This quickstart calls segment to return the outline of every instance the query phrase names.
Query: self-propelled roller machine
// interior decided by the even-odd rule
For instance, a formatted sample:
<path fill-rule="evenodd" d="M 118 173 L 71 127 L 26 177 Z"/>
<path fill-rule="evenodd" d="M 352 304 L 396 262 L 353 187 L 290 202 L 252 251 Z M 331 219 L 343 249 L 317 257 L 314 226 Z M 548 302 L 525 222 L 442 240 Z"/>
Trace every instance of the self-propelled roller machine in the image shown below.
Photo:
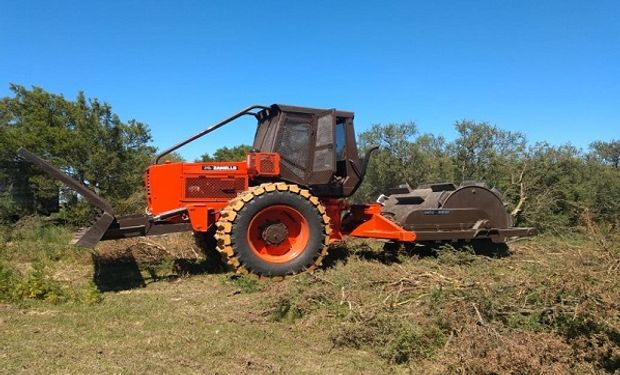
<path fill-rule="evenodd" d="M 361 184 L 373 149 L 367 150 L 363 158 L 358 153 L 352 112 L 280 105 L 265 106 L 253 105 L 164 151 L 155 157 L 145 173 L 147 214 L 117 217 L 108 202 L 52 165 L 24 149 L 19 150 L 19 155 L 63 182 L 101 210 L 101 215 L 92 227 L 79 234 L 75 241 L 79 246 L 94 247 L 99 241 L 193 230 L 204 245 L 216 247 L 229 266 L 241 272 L 250 272 L 267 276 L 286 275 L 314 269 L 321 265 L 331 243 L 341 241 L 348 236 L 408 243 L 415 241 L 469 241 L 483 239 L 500 243 L 511 237 L 534 235 L 534 228 L 513 228 L 500 193 L 479 183 L 471 183 L 458 186 L 451 184 L 431 184 L 412 189 L 407 186 L 394 189 L 381 196 L 377 203 L 358 205 L 349 204 L 344 198 L 351 196 Z M 258 123 L 252 150 L 243 162 L 158 162 L 167 154 L 245 115 L 256 117 Z"/>

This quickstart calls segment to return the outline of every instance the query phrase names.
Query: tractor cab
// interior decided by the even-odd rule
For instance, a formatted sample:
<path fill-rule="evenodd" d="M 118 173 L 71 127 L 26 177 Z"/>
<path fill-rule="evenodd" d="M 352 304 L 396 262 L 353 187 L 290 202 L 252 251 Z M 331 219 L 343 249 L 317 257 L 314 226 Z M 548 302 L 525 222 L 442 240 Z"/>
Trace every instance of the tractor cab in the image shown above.
<path fill-rule="evenodd" d="M 288 182 L 309 187 L 313 194 L 322 197 L 346 197 L 352 195 L 363 180 L 370 151 L 362 161 L 358 154 L 353 123 L 354 113 L 332 109 L 328 110 L 275 104 L 257 113 L 258 125 L 252 148 L 259 152 L 280 154 L 280 178 Z"/>

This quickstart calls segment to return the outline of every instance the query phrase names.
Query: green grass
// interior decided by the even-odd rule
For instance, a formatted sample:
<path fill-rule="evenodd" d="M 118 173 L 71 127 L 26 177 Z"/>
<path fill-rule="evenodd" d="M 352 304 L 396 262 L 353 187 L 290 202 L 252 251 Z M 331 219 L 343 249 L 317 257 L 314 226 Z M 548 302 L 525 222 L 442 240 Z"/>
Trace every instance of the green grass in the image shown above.
<path fill-rule="evenodd" d="M 40 228 L 36 234 L 23 228 L 0 232 L 10 245 L 0 251 L 0 354 L 0 367 L 4 372 L 63 373 L 156 373 L 406 373 L 429 374 L 462 373 L 541 373 L 610 374 L 620 368 L 620 251 L 618 237 L 576 235 L 565 238 L 543 236 L 514 243 L 508 253 L 480 253 L 469 247 L 432 249 L 410 248 L 390 260 L 381 253 L 380 243 L 355 240 L 334 250 L 328 268 L 279 281 L 224 273 L 205 273 L 204 256 L 191 248 L 191 237 L 183 235 L 105 243 L 99 247 L 99 256 L 64 245 L 69 232 L 63 228 Z"/>
<path fill-rule="evenodd" d="M 263 290 L 263 285 L 259 281 L 257 277 L 252 275 L 239 275 L 231 273 L 228 277 L 222 279 L 224 283 L 237 287 L 239 292 L 244 293 L 254 293 Z"/>

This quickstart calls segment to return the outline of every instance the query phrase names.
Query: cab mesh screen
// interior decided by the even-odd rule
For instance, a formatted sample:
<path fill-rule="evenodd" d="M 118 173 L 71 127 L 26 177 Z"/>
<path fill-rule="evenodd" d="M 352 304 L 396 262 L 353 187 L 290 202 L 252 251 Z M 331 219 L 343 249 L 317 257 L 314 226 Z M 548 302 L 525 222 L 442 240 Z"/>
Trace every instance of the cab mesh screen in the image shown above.
<path fill-rule="evenodd" d="M 315 151 L 313 171 L 315 172 L 320 171 L 331 171 L 333 168 L 332 164 L 333 164 L 333 149 L 322 149 Z"/>
<path fill-rule="evenodd" d="M 307 160 L 309 141 L 310 126 L 306 123 L 287 121 L 284 125 L 281 137 L 277 149 L 286 165 L 298 176 L 302 178 L 304 177 L 304 172 L 307 164 Z"/>
<path fill-rule="evenodd" d="M 332 125 L 333 119 L 332 114 L 320 117 L 317 122 L 317 126 L 316 147 L 328 145 L 334 143 L 333 138 L 334 138 Z"/>

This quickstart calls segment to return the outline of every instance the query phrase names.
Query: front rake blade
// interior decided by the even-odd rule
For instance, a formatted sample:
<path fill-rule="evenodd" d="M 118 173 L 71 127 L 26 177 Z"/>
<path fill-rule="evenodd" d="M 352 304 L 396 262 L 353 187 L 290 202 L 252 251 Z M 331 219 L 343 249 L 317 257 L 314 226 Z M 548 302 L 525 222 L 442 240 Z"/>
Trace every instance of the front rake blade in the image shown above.
<path fill-rule="evenodd" d="M 81 247 L 94 248 L 95 246 L 100 240 L 107 231 L 115 219 L 110 213 L 104 212 L 100 218 L 89 228 L 85 232 L 81 233 L 77 233 L 72 243 Z"/>

